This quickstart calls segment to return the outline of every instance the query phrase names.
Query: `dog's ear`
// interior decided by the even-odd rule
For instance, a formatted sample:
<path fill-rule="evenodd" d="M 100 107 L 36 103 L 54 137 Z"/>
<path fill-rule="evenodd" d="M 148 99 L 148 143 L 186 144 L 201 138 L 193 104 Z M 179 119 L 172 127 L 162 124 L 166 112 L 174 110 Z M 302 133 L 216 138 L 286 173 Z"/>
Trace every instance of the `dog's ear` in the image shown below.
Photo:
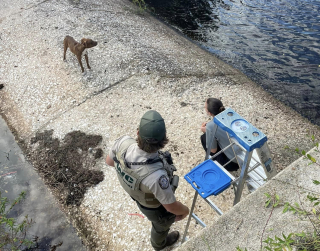
<path fill-rule="evenodd" d="M 87 39 L 83 38 L 81 40 L 81 44 L 85 46 L 86 48 L 87 44 Z"/>

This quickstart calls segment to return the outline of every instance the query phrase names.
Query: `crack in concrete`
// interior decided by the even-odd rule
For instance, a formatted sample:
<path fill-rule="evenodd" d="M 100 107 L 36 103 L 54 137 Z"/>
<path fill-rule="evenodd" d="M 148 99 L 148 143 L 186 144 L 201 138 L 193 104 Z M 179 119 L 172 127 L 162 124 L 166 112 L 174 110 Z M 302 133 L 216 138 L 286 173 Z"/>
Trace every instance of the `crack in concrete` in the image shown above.
<path fill-rule="evenodd" d="M 228 73 L 218 72 L 214 74 L 183 74 L 169 75 L 163 74 L 165 75 L 160 75 L 161 78 L 185 78 L 196 77 L 201 79 L 202 78 L 206 78 L 221 77 L 234 76 L 238 76 L 236 75 L 242 76 L 241 74 L 237 73 Z"/>
<path fill-rule="evenodd" d="M 46 2 L 47 2 L 52 0 L 45 0 L 37 4 L 35 4 L 23 10 L 28 10 L 35 7 L 40 5 Z"/>
<path fill-rule="evenodd" d="M 21 10 L 17 12 L 11 14 L 2 18 L 0 23 L 5 19 L 12 16 L 19 14 L 27 10 L 31 9 L 40 5 L 46 2 L 50 1 L 52 0 L 45 0 L 37 4 L 35 4 L 26 8 L 21 7 Z"/>
<path fill-rule="evenodd" d="M 110 11 L 102 9 L 87 9 L 82 7 L 74 6 L 72 7 L 86 11 L 101 11 L 110 13 L 115 14 L 127 14 L 124 12 L 118 12 Z"/>
<path fill-rule="evenodd" d="M 106 87 L 100 90 L 89 95 L 81 102 L 58 114 L 54 117 L 50 119 L 36 130 L 35 133 L 38 132 L 45 127 L 60 117 L 64 114 L 70 111 L 76 107 L 78 107 L 85 103 L 87 101 L 91 99 L 96 96 L 100 95 L 101 94 L 107 90 L 120 84 L 126 81 L 134 76 L 138 76 L 142 74 L 139 74 L 132 74 L 127 77 L 120 80 L 111 85 L 109 85 Z M 211 75 L 205 74 L 192 74 L 178 75 L 180 74 L 174 75 L 161 75 L 158 77 L 163 78 L 173 78 L 171 79 L 178 78 L 188 78 L 192 77 L 203 78 L 217 77 L 224 76 L 232 75 L 233 76 L 238 74 L 227 74 L 220 72 L 219 73 Z M 32 136 L 34 132 L 31 132 L 27 137 L 28 139 Z M 143 74 L 144 75 L 152 75 L 152 73 L 146 73 L 148 74 Z"/>
<path fill-rule="evenodd" d="M 114 87 L 118 85 L 123 82 L 127 81 L 129 79 L 133 76 L 135 75 L 129 75 L 129 76 L 116 82 L 115 83 L 104 88 L 96 92 L 95 92 L 88 96 L 81 102 L 74 107 L 78 107 L 84 103 L 88 100 L 89 100 L 94 97 L 98 95 L 111 88 L 112 87 Z"/>
<path fill-rule="evenodd" d="M 180 79 L 185 78 L 196 77 L 200 79 L 203 78 L 219 77 L 223 76 L 234 75 L 232 74 L 227 74 L 220 72 L 216 74 L 186 74 L 182 75 L 184 74 L 179 75 L 181 74 L 173 75 L 160 75 L 160 77 L 165 78 L 178 78 Z"/>
<path fill-rule="evenodd" d="M 89 100 L 94 97 L 101 94 L 105 91 L 120 84 L 121 83 L 126 81 L 135 75 L 129 75 L 129 76 L 118 81 L 111 85 L 109 85 L 106 87 L 100 90 L 89 95 L 81 102 L 77 104 L 72 106 L 58 114 L 52 118 L 51 118 L 37 129 L 35 132 L 31 132 L 27 137 L 27 139 L 30 139 L 33 135 L 33 134 L 38 132 L 45 127 L 66 113 L 77 107 L 78 107 L 83 104 L 88 100 Z"/>

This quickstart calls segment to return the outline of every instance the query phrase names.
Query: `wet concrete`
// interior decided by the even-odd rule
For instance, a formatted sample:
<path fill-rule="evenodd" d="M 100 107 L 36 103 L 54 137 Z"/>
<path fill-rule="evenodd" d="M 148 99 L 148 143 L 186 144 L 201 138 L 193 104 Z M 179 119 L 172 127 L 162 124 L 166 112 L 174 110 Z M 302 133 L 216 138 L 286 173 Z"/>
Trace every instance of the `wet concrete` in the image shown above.
<path fill-rule="evenodd" d="M 68 250 L 86 250 L 82 243 L 80 238 L 76 235 L 76 231 L 68 222 L 66 217 L 60 210 L 52 195 L 45 186 L 41 179 L 33 168 L 26 160 L 21 150 L 15 141 L 14 137 L 7 126 L 4 120 L 0 116 L 0 190 L 3 197 L 7 197 L 12 202 L 22 191 L 26 191 L 26 198 L 19 204 L 14 207 L 10 214 L 10 217 L 16 217 L 19 223 L 26 215 L 35 222 L 28 231 L 28 236 L 31 240 L 35 236 L 39 236 L 39 248 L 36 250 L 50 250 L 50 246 L 56 245 L 63 241 L 63 244 L 55 250 L 57 251 Z"/>

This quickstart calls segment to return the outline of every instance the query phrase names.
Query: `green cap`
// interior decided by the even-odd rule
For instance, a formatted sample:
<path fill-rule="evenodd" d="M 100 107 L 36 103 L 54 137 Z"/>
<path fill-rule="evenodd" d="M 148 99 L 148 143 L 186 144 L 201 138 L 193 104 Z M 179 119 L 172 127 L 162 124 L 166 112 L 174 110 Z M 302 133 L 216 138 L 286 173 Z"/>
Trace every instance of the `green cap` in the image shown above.
<path fill-rule="evenodd" d="M 139 134 L 142 139 L 148 140 L 148 139 L 152 141 L 152 140 L 161 141 L 164 139 L 166 132 L 165 124 L 164 120 L 158 112 L 153 110 L 148 110 L 142 117 L 140 123 L 139 130 Z"/>

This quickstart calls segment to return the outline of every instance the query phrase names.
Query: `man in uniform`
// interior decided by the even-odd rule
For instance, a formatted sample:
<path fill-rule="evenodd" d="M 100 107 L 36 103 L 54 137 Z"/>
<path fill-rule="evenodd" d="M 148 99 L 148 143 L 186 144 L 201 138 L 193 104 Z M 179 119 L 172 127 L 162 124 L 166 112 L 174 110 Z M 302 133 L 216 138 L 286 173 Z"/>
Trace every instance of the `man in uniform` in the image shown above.
<path fill-rule="evenodd" d="M 168 142 L 164 120 L 157 111 L 151 110 L 144 114 L 141 120 L 137 134 L 138 138 L 135 140 L 129 136 L 123 136 L 116 140 L 111 149 L 109 154 L 106 159 L 106 163 L 110 166 L 116 166 L 117 175 L 121 185 L 125 190 L 136 202 L 140 210 L 152 222 L 151 237 L 151 244 L 155 250 L 160 250 L 175 243 L 179 238 L 179 231 L 174 231 L 168 234 L 171 225 L 176 221 L 184 219 L 189 213 L 189 208 L 176 200 L 173 189 L 170 184 L 172 178 L 172 172 L 168 171 L 164 160 L 160 156 L 158 151 L 165 146 Z"/>

